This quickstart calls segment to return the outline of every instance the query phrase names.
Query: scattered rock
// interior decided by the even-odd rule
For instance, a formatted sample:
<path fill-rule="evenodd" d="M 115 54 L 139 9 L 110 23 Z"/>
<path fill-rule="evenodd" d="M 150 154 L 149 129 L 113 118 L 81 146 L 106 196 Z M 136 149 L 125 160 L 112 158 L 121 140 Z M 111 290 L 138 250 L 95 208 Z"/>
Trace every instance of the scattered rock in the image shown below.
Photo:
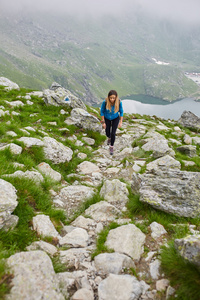
<path fill-rule="evenodd" d="M 144 250 L 144 244 L 146 236 L 142 232 L 140 229 L 133 224 L 127 224 L 129 225 L 124 225 L 111 230 L 110 231 L 107 237 L 107 239 L 105 245 L 111 249 L 114 249 L 115 252 L 117 252 L 129 255 L 131 257 L 135 260 L 139 260 Z"/>
<path fill-rule="evenodd" d="M 8 220 L 10 220 L 11 214 L 17 206 L 18 205 L 17 196 L 17 191 L 14 186 L 10 183 L 2 179 L 0 179 L 0 230 L 5 225 Z"/>

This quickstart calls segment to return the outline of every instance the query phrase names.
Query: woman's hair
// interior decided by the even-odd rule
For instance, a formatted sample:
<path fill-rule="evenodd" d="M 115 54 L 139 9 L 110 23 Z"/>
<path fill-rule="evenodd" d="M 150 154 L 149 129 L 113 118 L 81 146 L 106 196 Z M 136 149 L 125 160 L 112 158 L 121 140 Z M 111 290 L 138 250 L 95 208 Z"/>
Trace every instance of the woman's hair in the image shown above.
<path fill-rule="evenodd" d="M 119 111 L 119 98 L 117 92 L 114 90 L 110 90 L 106 99 L 106 109 L 111 110 L 111 105 L 112 105 L 110 101 L 110 96 L 115 95 L 116 97 L 115 104 L 114 102 L 115 110 L 114 109 L 115 113 Z"/>

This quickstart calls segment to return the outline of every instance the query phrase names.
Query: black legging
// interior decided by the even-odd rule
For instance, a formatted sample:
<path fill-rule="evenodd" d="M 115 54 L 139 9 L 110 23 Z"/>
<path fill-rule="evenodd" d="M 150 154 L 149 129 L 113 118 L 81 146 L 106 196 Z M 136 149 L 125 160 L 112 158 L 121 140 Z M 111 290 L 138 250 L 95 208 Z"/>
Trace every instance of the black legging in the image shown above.
<path fill-rule="evenodd" d="M 119 121 L 119 115 L 118 117 L 112 120 L 111 120 L 104 118 L 105 120 L 106 126 L 105 133 L 106 131 L 106 136 L 109 138 L 111 138 L 111 146 L 113 146 L 115 141 L 115 136 Z"/>

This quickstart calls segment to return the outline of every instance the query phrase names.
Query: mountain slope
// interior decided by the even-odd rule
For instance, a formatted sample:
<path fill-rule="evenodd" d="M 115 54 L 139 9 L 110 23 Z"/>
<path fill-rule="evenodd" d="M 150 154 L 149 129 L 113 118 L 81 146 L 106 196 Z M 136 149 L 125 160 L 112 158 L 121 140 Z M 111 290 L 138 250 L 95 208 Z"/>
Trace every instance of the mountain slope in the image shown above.
<path fill-rule="evenodd" d="M 76 20 L 70 16 L 60 17 L 39 14 L 30 16 L 17 15 L 11 18 L 1 18 L 0 26 L 3 30 L 0 34 L 0 58 L 1 76 L 8 77 L 24 87 L 37 89 L 46 88 L 55 80 L 83 98 L 86 103 L 94 104 L 100 102 L 110 88 L 114 88 L 118 90 L 121 97 L 131 94 L 145 94 L 169 100 L 186 97 L 198 93 L 198 86 L 190 80 L 184 77 L 184 71 L 198 69 L 199 63 L 199 50 L 198 31 L 193 31 L 193 37 L 188 30 L 183 36 L 182 31 L 166 22 L 162 22 L 144 18 L 144 16 L 137 15 L 118 19 L 100 19 L 95 22 L 91 20 Z M 154 59 L 170 62 L 170 67 L 156 65 Z M 176 83 L 174 88 L 171 82 Z"/>

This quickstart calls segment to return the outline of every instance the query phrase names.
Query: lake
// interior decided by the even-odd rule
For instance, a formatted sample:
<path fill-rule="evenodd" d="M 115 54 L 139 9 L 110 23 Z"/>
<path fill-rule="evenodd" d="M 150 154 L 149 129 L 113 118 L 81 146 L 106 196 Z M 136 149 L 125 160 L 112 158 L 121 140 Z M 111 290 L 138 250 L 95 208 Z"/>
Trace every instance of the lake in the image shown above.
<path fill-rule="evenodd" d="M 199 117 L 200 117 L 200 102 L 195 101 L 193 98 L 185 98 L 181 100 L 177 100 L 172 102 L 171 103 L 160 99 L 158 99 L 151 97 L 147 97 L 143 96 L 145 97 L 140 97 L 140 100 L 136 100 L 126 99 L 122 100 L 124 112 L 132 114 L 137 113 L 143 115 L 149 115 L 154 116 L 152 115 L 166 119 L 178 120 L 181 116 L 184 110 L 189 111 L 190 111 Z"/>

